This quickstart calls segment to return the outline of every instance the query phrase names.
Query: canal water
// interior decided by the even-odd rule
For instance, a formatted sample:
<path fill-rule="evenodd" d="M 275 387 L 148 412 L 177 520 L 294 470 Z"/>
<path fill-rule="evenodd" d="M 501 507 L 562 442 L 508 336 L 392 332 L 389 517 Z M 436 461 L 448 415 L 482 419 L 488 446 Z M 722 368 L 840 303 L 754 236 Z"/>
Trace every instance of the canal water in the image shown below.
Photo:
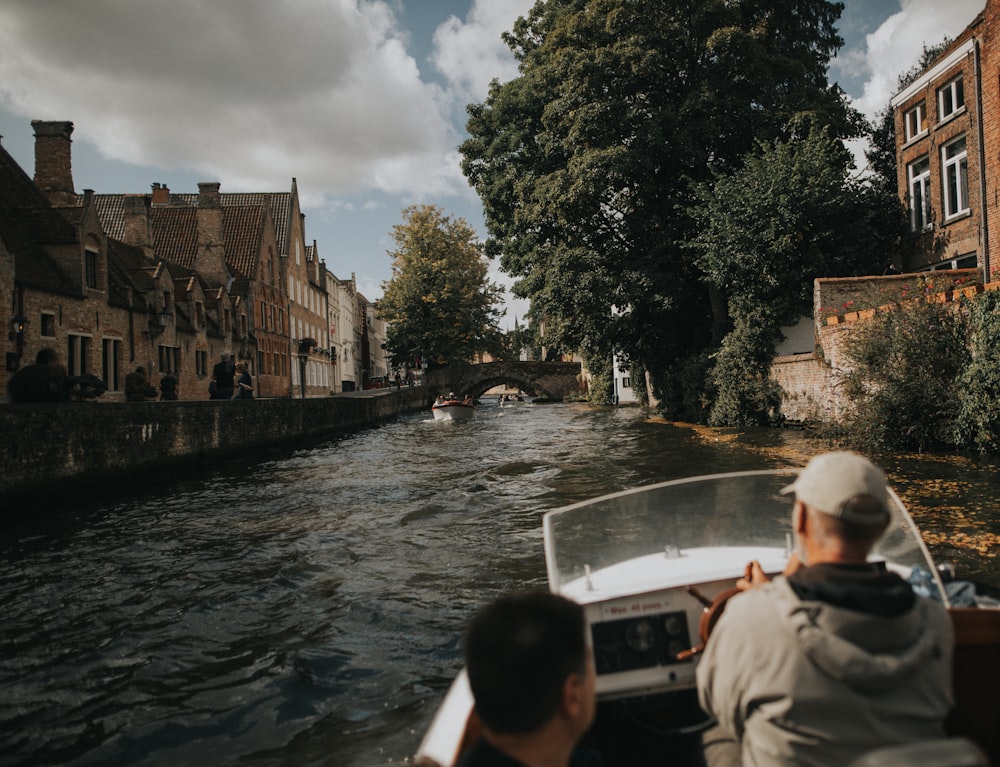
<path fill-rule="evenodd" d="M 7 509 L 0 547 L 0 765 L 329 765 L 366 767 L 407 763 L 460 662 L 460 635 L 466 620 L 485 601 L 508 590 L 545 586 L 540 517 L 545 510 L 620 489 L 692 474 L 800 465 L 822 446 L 796 431 L 764 431 L 754 434 L 691 428 L 646 420 L 635 408 L 597 412 L 572 404 L 506 406 L 486 401 L 473 423 L 433 422 L 426 413 L 289 452 L 234 462 L 208 474 L 97 503 L 67 502 L 63 508 Z M 882 460 L 940 558 L 956 561 L 964 574 L 1000 587 L 997 539 L 1000 487 L 996 461 L 918 456 L 885 456 Z"/>

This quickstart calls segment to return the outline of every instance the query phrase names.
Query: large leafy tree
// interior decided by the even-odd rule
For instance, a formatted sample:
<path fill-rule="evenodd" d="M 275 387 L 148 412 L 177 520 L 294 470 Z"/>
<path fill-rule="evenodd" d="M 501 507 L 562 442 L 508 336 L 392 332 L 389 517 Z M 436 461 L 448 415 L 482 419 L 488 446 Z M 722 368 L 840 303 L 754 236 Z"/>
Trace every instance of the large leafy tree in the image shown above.
<path fill-rule="evenodd" d="M 470 362 L 477 353 L 496 350 L 500 339 L 498 323 L 501 312 L 496 308 L 503 290 L 488 280 L 488 263 L 476 233 L 463 218 L 452 219 L 434 205 L 410 206 L 403 211 L 403 223 L 394 226 L 392 233 L 396 248 L 388 253 L 393 257 L 391 281 L 383 283 L 384 296 L 379 303 L 380 315 L 387 321 L 386 346 L 394 366 L 411 364 L 415 358 L 422 357 L 432 366 Z"/>
<path fill-rule="evenodd" d="M 842 42 L 834 27 L 843 5 L 815 0 L 549 0 L 538 2 L 505 39 L 519 61 L 519 77 L 504 84 L 493 83 L 486 103 L 469 106 L 468 139 L 462 146 L 463 169 L 483 201 L 488 231 L 487 249 L 515 279 L 515 293 L 531 300 L 533 316 L 546 319 L 546 345 L 582 350 L 589 359 L 605 359 L 613 348 L 636 368 L 648 368 L 661 379 L 669 378 L 678 360 L 711 344 L 712 315 L 724 309 L 724 301 L 714 301 L 685 243 L 695 228 L 689 213 L 693 185 L 712 177 L 709 169 L 734 169 L 758 141 L 783 137 L 793 116 L 813 115 L 838 137 L 855 136 L 863 123 L 826 79 L 826 64 Z"/>
<path fill-rule="evenodd" d="M 814 277 L 882 273 L 888 254 L 896 249 L 904 223 L 895 195 L 850 174 L 851 156 L 842 142 L 832 139 L 827 128 L 813 125 L 798 135 L 771 145 L 761 144 L 737 171 L 697 186 L 692 215 L 699 225 L 691 244 L 698 264 L 707 279 L 726 299 L 733 327 L 717 355 L 713 382 L 719 394 L 709 420 L 717 424 L 761 423 L 773 416 L 780 399 L 768 379 L 768 370 L 782 328 L 811 313 Z"/>

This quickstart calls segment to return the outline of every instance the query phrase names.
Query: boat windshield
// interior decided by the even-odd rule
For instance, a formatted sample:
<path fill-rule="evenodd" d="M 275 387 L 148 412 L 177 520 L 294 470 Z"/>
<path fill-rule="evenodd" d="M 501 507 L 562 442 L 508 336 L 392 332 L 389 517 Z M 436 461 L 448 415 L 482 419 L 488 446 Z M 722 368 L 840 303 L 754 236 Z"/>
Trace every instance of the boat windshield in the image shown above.
<path fill-rule="evenodd" d="M 686 550 L 711 548 L 734 548 L 733 557 L 740 557 L 742 551 L 765 550 L 778 552 L 782 562 L 792 553 L 791 495 L 781 495 L 780 490 L 792 482 L 797 472 L 793 469 L 713 475 L 672 481 L 613 494 L 548 512 L 544 519 L 545 549 L 550 589 L 563 592 L 568 584 L 615 565 L 651 555 L 683 557 Z M 905 576 L 920 575 L 922 582 L 943 599 L 944 589 L 927 550 L 901 500 L 891 491 L 892 522 L 870 558 L 885 560 Z M 740 572 L 746 562 L 735 562 Z"/>

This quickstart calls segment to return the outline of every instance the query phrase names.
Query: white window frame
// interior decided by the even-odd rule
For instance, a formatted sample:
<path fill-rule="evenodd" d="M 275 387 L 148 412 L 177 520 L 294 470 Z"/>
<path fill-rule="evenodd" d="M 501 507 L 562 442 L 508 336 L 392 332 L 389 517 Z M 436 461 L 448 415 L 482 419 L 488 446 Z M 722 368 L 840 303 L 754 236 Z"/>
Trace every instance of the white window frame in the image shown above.
<path fill-rule="evenodd" d="M 937 90 L 939 121 L 942 121 L 961 111 L 965 106 L 963 77 L 961 75 L 954 78 Z"/>
<path fill-rule="evenodd" d="M 930 199 L 930 166 L 929 157 L 925 156 L 907 166 L 907 171 L 910 205 L 911 231 L 920 232 L 932 226 Z M 918 170 L 922 165 L 922 169 Z"/>
<path fill-rule="evenodd" d="M 923 134 L 928 131 L 925 102 L 921 102 L 905 113 L 905 140 L 910 141 Z"/>
<path fill-rule="evenodd" d="M 941 147 L 944 219 L 947 220 L 969 213 L 968 186 L 968 159 L 966 139 L 964 134 Z M 961 143 L 961 150 L 955 149 Z M 949 155 L 953 150 L 955 154 Z"/>

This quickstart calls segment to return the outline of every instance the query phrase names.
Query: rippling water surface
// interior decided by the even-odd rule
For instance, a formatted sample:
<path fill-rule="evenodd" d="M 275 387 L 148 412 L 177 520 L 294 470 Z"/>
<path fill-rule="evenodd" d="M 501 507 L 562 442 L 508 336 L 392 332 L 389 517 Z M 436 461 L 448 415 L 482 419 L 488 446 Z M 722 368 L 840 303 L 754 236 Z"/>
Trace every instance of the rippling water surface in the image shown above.
<path fill-rule="evenodd" d="M 407 762 L 460 662 L 460 633 L 472 610 L 502 591 L 545 584 L 540 517 L 545 510 L 608 492 L 679 476 L 800 464 L 817 446 L 793 432 L 766 432 L 752 437 L 646 422 L 634 408 L 596 413 L 576 404 L 500 407 L 488 402 L 471 423 L 436 423 L 424 413 L 330 441 L 104 503 L 33 510 L 7 525 L 0 544 L 0 765 L 374 765 Z M 995 463 L 896 457 L 886 465 L 923 526 L 941 538 L 940 551 L 1000 586 L 994 560 L 997 524 L 999 490 Z M 980 537 L 970 547 L 953 545 L 958 527 Z"/>

